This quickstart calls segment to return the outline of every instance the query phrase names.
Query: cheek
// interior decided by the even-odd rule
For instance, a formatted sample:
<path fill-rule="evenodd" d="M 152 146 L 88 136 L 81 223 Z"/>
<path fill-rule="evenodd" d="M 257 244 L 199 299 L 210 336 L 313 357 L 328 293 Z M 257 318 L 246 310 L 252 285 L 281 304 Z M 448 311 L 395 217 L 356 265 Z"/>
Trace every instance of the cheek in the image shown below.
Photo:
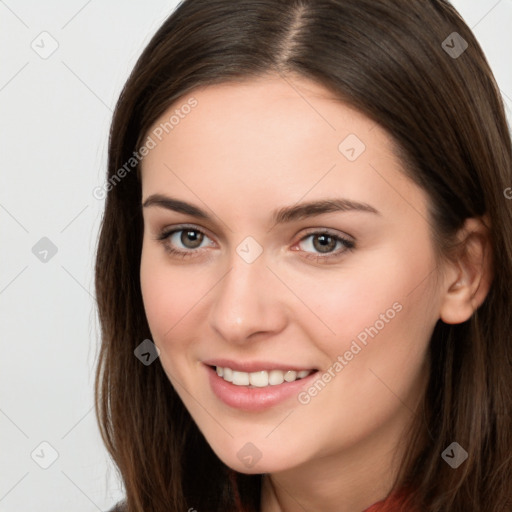
<path fill-rule="evenodd" d="M 192 273 L 179 266 L 171 266 L 163 249 L 157 248 L 148 249 L 143 247 L 141 259 L 140 277 L 142 294 L 146 316 L 155 343 L 162 349 L 167 350 L 169 346 L 169 341 L 182 322 L 206 292 L 201 290 L 201 281 L 191 275 Z"/>
<path fill-rule="evenodd" d="M 433 323 L 425 313 L 431 297 L 428 280 L 419 285 L 418 269 L 404 264 L 392 268 L 385 266 L 376 271 L 356 273 L 348 272 L 343 278 L 312 286 L 310 281 L 308 298 L 320 317 L 336 334 L 329 333 L 313 315 L 309 321 L 302 320 L 302 329 L 308 332 L 309 338 L 323 354 L 325 363 L 319 377 L 325 384 L 316 381 L 299 396 L 304 423 L 311 417 L 324 418 L 315 435 L 332 437 L 332 443 L 356 442 L 376 428 L 380 428 L 397 415 L 407 414 L 409 409 L 413 410 L 426 376 L 425 369 L 426 353 Z M 283 443 L 286 437 L 288 431 L 283 429 Z M 421 266 L 429 267 L 425 260 Z"/>
<path fill-rule="evenodd" d="M 334 362 L 348 351 L 347 358 L 358 361 L 366 367 L 375 362 L 379 365 L 389 361 L 390 375 L 392 363 L 396 362 L 396 369 L 406 363 L 407 359 L 418 368 L 422 362 L 431 331 L 436 321 L 436 303 L 428 276 L 435 267 L 433 256 L 425 239 L 418 239 L 412 243 L 394 244 L 360 258 L 347 259 L 347 265 L 337 272 L 329 272 L 315 279 L 306 274 L 290 276 L 296 284 L 297 295 L 304 298 L 312 314 L 308 314 L 298 317 L 303 329 L 327 357 L 326 361 Z M 417 250 L 420 245 L 425 250 Z"/>
<path fill-rule="evenodd" d="M 338 270 L 322 273 L 317 270 L 316 275 L 302 273 L 289 277 L 299 298 L 308 306 L 310 313 L 302 316 L 303 325 L 306 326 L 305 317 L 313 339 L 318 338 L 321 333 L 331 347 L 334 339 L 342 340 L 348 336 L 353 336 L 378 321 L 380 326 L 380 315 L 393 319 L 396 315 L 397 303 L 404 305 L 407 294 L 413 287 L 415 270 L 404 266 L 384 264 L 382 260 L 386 259 L 380 252 L 373 262 L 369 258 L 346 265 Z"/>

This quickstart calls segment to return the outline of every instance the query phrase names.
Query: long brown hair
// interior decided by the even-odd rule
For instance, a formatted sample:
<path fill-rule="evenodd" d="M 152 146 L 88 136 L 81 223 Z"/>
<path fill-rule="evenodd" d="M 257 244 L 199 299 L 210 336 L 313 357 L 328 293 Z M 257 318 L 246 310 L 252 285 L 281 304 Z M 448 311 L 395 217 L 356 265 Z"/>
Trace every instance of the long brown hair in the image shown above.
<path fill-rule="evenodd" d="M 411 452 L 402 462 L 395 488 L 413 488 L 403 511 L 414 507 L 431 512 L 494 512 L 512 510 L 512 212 L 504 191 L 512 185 L 512 149 L 502 99 L 489 65 L 474 35 L 451 5 L 443 0 L 188 0 L 181 3 L 154 36 L 141 55 L 122 92 L 114 113 L 109 142 L 108 191 L 97 251 L 95 282 L 102 341 L 96 376 L 96 411 L 102 437 L 119 471 L 126 490 L 125 510 L 129 512 L 210 511 L 260 510 L 261 476 L 236 474 L 216 457 L 173 389 L 159 362 L 145 366 L 134 355 L 134 348 L 151 335 L 144 312 L 139 275 L 143 231 L 139 166 L 131 161 L 156 119 L 180 98 L 187 98 L 195 87 L 274 74 L 303 76 L 324 86 L 345 103 L 357 109 L 384 128 L 396 143 L 407 175 L 430 196 L 430 224 L 437 249 L 445 255 L 466 218 L 486 216 L 490 220 L 494 278 L 486 300 L 468 321 L 454 326 L 437 322 L 430 344 L 431 373 L 420 414 L 416 417 L 408 443 L 423 446 L 419 454 Z M 454 441 L 468 451 L 468 459 L 455 470 L 440 455 Z"/>

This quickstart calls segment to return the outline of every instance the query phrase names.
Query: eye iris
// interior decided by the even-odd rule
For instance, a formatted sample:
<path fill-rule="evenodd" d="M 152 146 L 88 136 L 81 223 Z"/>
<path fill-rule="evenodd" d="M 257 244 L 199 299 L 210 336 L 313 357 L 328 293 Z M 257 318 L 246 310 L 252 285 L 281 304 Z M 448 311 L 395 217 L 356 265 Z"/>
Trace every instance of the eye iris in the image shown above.
<path fill-rule="evenodd" d="M 337 242 L 335 238 L 327 234 L 323 234 L 319 235 L 315 235 L 313 238 L 313 244 L 316 250 L 320 252 L 329 252 L 333 250 L 336 246 Z"/>
<path fill-rule="evenodd" d="M 203 240 L 203 234 L 197 231 L 193 230 L 183 230 L 180 239 L 181 243 L 186 247 L 191 249 L 196 248 L 200 246 Z"/>

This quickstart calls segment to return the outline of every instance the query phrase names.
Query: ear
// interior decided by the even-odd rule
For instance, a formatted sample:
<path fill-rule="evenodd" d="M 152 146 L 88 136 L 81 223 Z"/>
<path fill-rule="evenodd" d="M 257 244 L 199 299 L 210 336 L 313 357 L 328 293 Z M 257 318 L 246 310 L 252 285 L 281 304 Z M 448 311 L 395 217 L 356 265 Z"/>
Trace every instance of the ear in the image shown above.
<path fill-rule="evenodd" d="M 456 251 L 456 258 L 448 263 L 445 273 L 445 281 L 444 296 L 441 303 L 440 317 L 446 324 L 459 324 L 469 319 L 476 310 L 484 301 L 489 291 L 492 280 L 492 248 L 490 238 L 490 225 L 488 217 L 484 215 L 481 219 L 473 218 L 467 219 L 457 236 L 460 243 Z"/>

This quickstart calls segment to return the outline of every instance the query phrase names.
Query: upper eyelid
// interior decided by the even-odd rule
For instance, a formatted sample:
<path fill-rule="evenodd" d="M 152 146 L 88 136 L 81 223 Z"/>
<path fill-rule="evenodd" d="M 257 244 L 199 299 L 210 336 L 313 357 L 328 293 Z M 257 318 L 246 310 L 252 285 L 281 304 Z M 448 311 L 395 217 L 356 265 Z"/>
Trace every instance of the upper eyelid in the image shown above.
<path fill-rule="evenodd" d="M 208 235 L 211 239 L 212 237 L 209 229 L 192 223 L 185 223 L 161 228 L 158 233 L 170 233 L 187 229 L 197 230 L 198 231 Z M 302 231 L 306 230 L 308 234 L 322 232 L 330 233 L 334 235 L 344 236 L 352 239 L 355 238 L 351 235 L 338 229 L 325 227 L 311 227 L 309 228 L 302 228 L 298 231 Z M 223 238 L 222 236 L 218 238 Z"/>
<path fill-rule="evenodd" d="M 177 232 L 183 231 L 188 229 L 192 230 L 197 231 L 207 236 L 210 240 L 214 241 L 214 237 L 209 234 L 209 230 L 192 224 L 186 224 L 182 225 L 173 226 L 168 228 L 165 227 L 159 230 L 157 236 L 159 238 L 163 236 L 167 238 L 176 233 Z"/>
<path fill-rule="evenodd" d="M 351 235 L 342 231 L 331 228 L 305 228 L 307 232 L 306 232 L 301 239 L 305 237 L 313 234 L 317 234 L 326 233 L 336 237 L 345 238 L 355 241 L 355 238 Z"/>

